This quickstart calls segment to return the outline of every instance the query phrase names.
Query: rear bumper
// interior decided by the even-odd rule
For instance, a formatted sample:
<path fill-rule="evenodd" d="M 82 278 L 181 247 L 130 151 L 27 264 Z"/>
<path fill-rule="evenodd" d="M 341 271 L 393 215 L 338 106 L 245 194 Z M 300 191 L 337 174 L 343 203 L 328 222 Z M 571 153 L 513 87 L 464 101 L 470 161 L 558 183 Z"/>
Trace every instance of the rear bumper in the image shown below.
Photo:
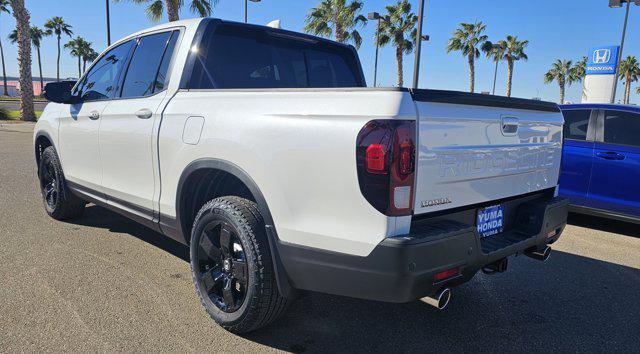
<path fill-rule="evenodd" d="M 507 209 L 511 208 L 515 214 L 509 231 L 480 240 L 473 223 L 466 223 L 444 216 L 426 220 L 412 229 L 411 233 L 404 236 L 385 239 L 367 257 L 359 257 L 284 244 L 278 244 L 278 252 L 289 282 L 294 288 L 359 298 L 391 302 L 408 302 L 433 294 L 441 288 L 455 286 L 470 280 L 481 267 L 532 247 L 541 247 L 556 241 L 566 225 L 568 200 L 561 198 L 546 198 L 536 197 L 519 199 L 508 202 Z M 458 275 L 440 282 L 434 282 L 434 275 L 441 271 L 457 267 L 461 269 Z M 472 214 L 473 209 L 461 213 Z"/>

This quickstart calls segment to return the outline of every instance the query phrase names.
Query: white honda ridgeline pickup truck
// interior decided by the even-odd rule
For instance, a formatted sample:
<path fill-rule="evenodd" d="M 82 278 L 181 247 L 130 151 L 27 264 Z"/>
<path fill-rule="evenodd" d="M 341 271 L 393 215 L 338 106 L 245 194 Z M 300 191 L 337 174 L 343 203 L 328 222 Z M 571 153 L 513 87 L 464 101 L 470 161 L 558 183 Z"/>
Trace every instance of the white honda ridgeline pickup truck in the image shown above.
<path fill-rule="evenodd" d="M 506 271 L 508 256 L 521 253 L 544 261 L 566 224 L 567 203 L 556 195 L 561 155 L 563 117 L 555 103 L 456 92 L 397 88 L 367 88 L 355 48 L 297 32 L 212 19 L 198 19 L 169 23 L 133 34 L 112 45 L 97 59 L 78 82 L 48 83 L 45 95 L 51 102 L 36 125 L 34 141 L 40 184 L 47 214 L 56 219 L 80 218 L 87 202 L 111 209 L 191 247 L 190 260 L 196 291 L 209 315 L 224 328 L 237 333 L 252 331 L 277 319 L 301 290 L 398 303 L 420 299 L 441 309 L 450 301 L 450 288 L 470 280 L 479 270 L 490 273 Z"/>

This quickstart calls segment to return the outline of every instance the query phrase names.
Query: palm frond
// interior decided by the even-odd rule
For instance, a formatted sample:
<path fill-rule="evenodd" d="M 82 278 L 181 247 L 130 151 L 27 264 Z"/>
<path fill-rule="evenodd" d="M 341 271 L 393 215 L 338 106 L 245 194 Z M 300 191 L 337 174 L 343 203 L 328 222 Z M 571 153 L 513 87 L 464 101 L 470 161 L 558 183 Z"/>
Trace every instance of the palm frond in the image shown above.
<path fill-rule="evenodd" d="M 55 16 L 45 22 L 44 26 L 45 30 L 45 35 L 50 35 L 54 34 L 59 38 L 62 34 L 66 34 L 70 37 L 73 35 L 72 26 L 65 22 L 63 18 L 59 16 Z"/>
<path fill-rule="evenodd" d="M 10 43 L 15 44 L 19 41 L 18 40 L 17 29 L 13 29 L 12 31 L 7 37 L 10 42 Z"/>
<path fill-rule="evenodd" d="M 332 35 L 338 40 L 345 42 L 353 42 L 358 49 L 362 40 L 359 33 L 355 28 L 364 26 L 368 20 L 360 13 L 363 8 L 363 4 L 361 0 L 351 0 L 347 5 L 347 0 L 321 0 L 317 6 L 311 9 L 307 15 L 303 29 L 307 33 L 324 37 L 331 37 Z"/>
<path fill-rule="evenodd" d="M 206 0 L 192 0 L 190 4 L 190 10 L 194 13 L 198 14 L 201 17 L 207 17 L 211 16 L 212 8 L 217 4 L 218 0 L 212 0 L 214 1 Z"/>
<path fill-rule="evenodd" d="M 0 12 L 10 13 L 10 5 L 9 0 L 0 0 Z"/>
<path fill-rule="evenodd" d="M 161 20 L 164 12 L 164 5 L 163 0 L 155 0 L 150 3 L 150 4 L 146 9 L 145 11 L 147 15 L 150 20 L 156 22 Z"/>

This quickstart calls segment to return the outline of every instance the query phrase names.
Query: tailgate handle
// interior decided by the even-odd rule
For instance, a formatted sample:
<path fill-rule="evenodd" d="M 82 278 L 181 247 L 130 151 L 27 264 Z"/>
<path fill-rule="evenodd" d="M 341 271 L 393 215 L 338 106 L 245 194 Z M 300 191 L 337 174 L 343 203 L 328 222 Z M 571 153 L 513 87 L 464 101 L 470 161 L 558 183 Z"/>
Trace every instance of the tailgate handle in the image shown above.
<path fill-rule="evenodd" d="M 512 136 L 517 134 L 519 125 L 518 118 L 511 116 L 503 116 L 501 120 L 501 130 L 503 135 L 506 136 Z"/>

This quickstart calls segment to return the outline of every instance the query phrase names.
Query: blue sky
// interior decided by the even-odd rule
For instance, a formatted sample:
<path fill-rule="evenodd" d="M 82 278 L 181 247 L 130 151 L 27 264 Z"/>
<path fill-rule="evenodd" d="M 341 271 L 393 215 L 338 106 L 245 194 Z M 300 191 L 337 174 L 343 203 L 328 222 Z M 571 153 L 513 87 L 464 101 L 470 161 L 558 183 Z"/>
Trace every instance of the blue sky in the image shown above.
<path fill-rule="evenodd" d="M 510 34 L 529 40 L 528 61 L 516 63 L 514 77 L 513 96 L 529 98 L 536 96 L 555 101 L 559 97 L 557 84 L 544 85 L 542 77 L 556 58 L 577 60 L 588 53 L 590 47 L 604 45 L 614 45 L 619 43 L 624 13 L 624 9 L 608 9 L 608 0 L 459 0 L 455 1 L 426 0 L 425 15 L 425 33 L 431 35 L 431 41 L 424 43 L 420 87 L 467 91 L 468 85 L 467 60 L 457 53 L 447 54 L 445 50 L 447 41 L 460 22 L 483 21 L 487 26 L 487 33 L 491 40 L 499 40 Z M 106 45 L 104 10 L 105 0 L 25 0 L 31 15 L 32 24 L 42 26 L 49 17 L 61 16 L 73 26 L 74 32 L 92 42 L 96 50 L 102 51 Z M 302 30 L 307 11 L 320 0 L 262 0 L 262 3 L 249 3 L 249 22 L 263 24 L 275 19 L 281 19 L 285 29 Z M 112 39 L 118 39 L 130 33 L 153 25 L 144 12 L 145 6 L 122 1 L 111 4 Z M 359 53 L 369 84 L 373 82 L 374 42 L 375 23 L 371 23 L 360 30 L 364 40 Z M 13 17 L 3 14 L 0 18 L 0 34 L 4 47 L 8 75 L 17 75 L 17 48 L 7 42 L 6 36 L 14 27 Z M 390 46 L 380 49 L 379 81 L 382 85 L 390 86 L 396 83 L 396 67 L 394 51 Z M 640 57 L 640 7 L 632 6 L 624 56 L 631 54 Z M 219 0 L 212 16 L 225 19 L 243 21 L 244 0 Z M 490 91 L 493 79 L 493 65 L 482 56 L 476 63 L 476 91 Z M 44 76 L 55 76 L 56 43 L 54 37 L 45 38 L 42 48 Z M 77 76 L 76 62 L 67 52 L 63 52 L 61 62 L 61 77 Z M 393 0 L 364 0 L 364 14 L 371 11 L 383 12 L 384 6 Z M 506 63 L 499 67 L 497 94 L 504 94 L 506 83 Z M 411 84 L 413 65 L 413 55 L 405 56 L 405 84 Z M 567 100 L 580 101 L 581 84 L 575 84 L 567 91 Z M 181 18 L 193 17 L 186 6 L 181 11 Z M 640 96 L 632 94 L 632 102 L 640 104 Z M 419 1 L 412 0 L 416 12 Z"/>

